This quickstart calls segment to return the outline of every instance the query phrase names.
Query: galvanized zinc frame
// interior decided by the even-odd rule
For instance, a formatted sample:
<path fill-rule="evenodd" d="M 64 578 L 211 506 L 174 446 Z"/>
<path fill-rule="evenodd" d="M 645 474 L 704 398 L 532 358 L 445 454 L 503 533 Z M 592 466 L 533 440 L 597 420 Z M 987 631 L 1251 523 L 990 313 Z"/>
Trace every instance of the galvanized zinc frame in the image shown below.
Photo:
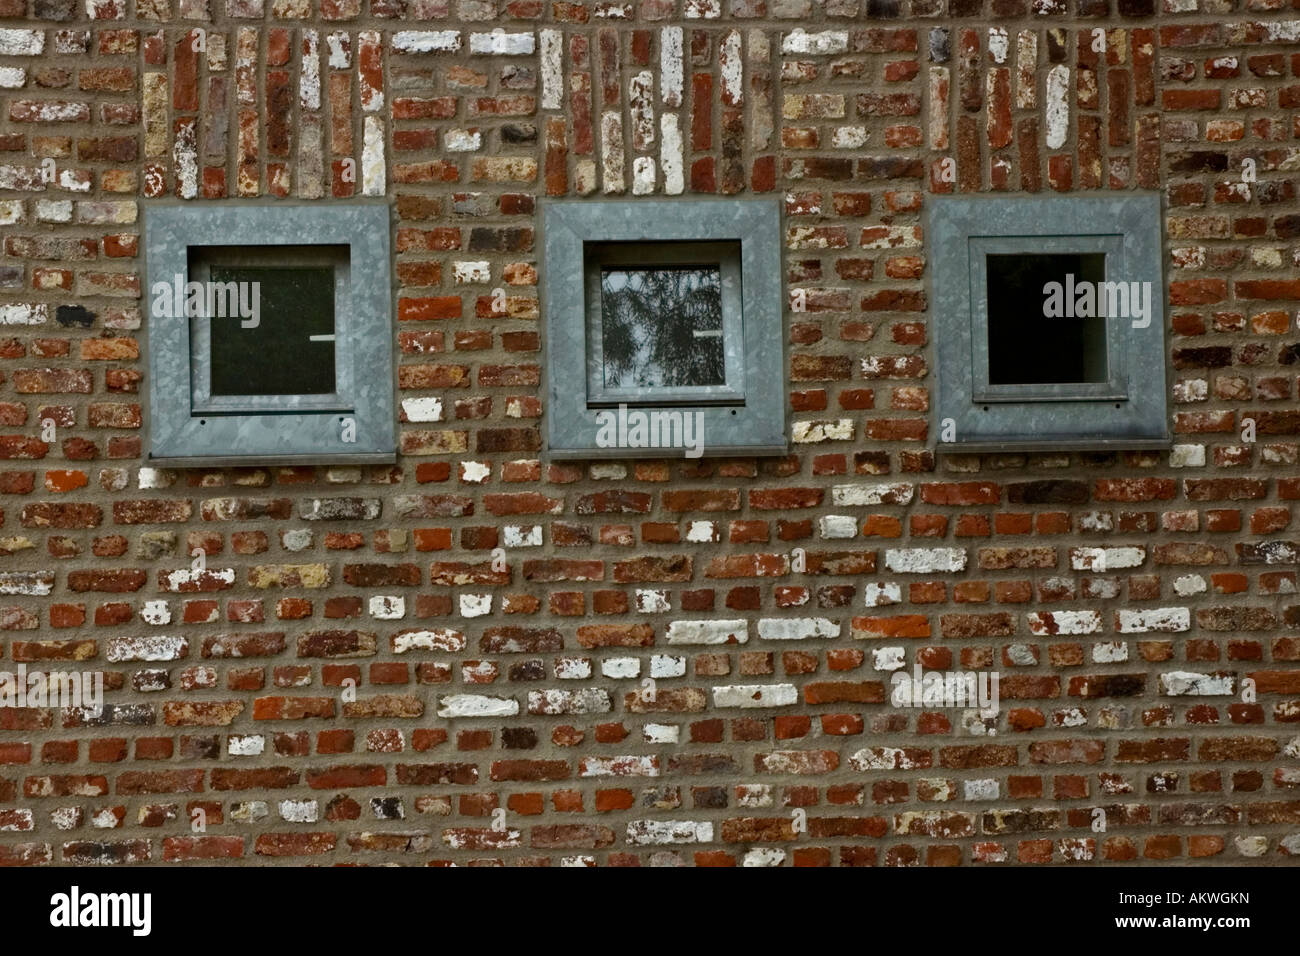
<path fill-rule="evenodd" d="M 930 263 L 938 387 L 936 418 L 939 451 L 984 452 L 1027 450 L 1159 449 L 1169 446 L 1161 204 L 1158 193 L 1132 193 L 1102 196 L 1034 197 L 934 197 L 929 204 Z M 1107 316 L 1107 338 L 1112 367 L 1111 382 L 1092 390 L 1069 385 L 994 387 L 988 386 L 987 319 L 983 293 L 982 255 L 1044 251 L 1107 252 L 1106 281 L 1149 282 L 1152 291 L 1150 323 L 1138 327 L 1128 316 Z"/>
<path fill-rule="evenodd" d="M 744 405 L 670 405 L 676 411 L 700 413 L 703 430 L 705 455 L 780 455 L 787 451 L 781 247 L 779 206 L 775 200 L 680 200 L 548 201 L 543 205 L 542 295 L 546 318 L 548 452 L 553 458 L 645 457 L 646 448 L 598 447 L 599 415 L 609 409 L 589 406 L 586 386 L 588 355 L 584 244 L 606 242 L 740 242 L 743 342 L 725 341 L 726 349 L 740 348 L 745 378 Z M 649 411 L 656 408 L 649 392 L 636 408 Z"/>
<path fill-rule="evenodd" d="M 338 378 L 352 387 L 340 397 L 347 408 L 341 411 L 310 411 L 312 396 L 284 396 L 277 411 L 230 414 L 199 413 L 192 407 L 191 350 L 190 322 L 184 317 L 150 317 L 147 323 L 150 382 L 147 418 L 151 463 L 172 466 L 393 462 L 396 454 L 396 417 L 394 396 L 390 214 L 387 203 L 362 201 L 343 204 L 225 203 L 150 204 L 145 211 L 147 293 L 158 282 L 171 283 L 176 275 L 188 276 L 188 255 L 190 247 L 242 245 L 249 247 L 301 246 L 308 243 L 349 246 L 349 280 L 347 302 L 337 303 L 336 361 L 351 368 Z"/>

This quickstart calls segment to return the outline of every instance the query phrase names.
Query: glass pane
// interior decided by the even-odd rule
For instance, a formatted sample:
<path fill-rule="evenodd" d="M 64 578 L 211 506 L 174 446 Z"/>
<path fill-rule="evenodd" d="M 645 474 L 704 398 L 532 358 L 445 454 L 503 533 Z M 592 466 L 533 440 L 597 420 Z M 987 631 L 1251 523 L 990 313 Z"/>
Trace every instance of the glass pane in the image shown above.
<path fill-rule="evenodd" d="M 999 254 L 986 256 L 987 280 L 989 379 L 991 385 L 1016 384 L 1099 383 L 1108 381 L 1105 305 L 1105 253 L 1071 253 L 1067 254 Z"/>
<path fill-rule="evenodd" d="M 210 387 L 212 396 L 329 394 L 335 392 L 335 360 L 334 271 L 332 267 L 270 267 L 210 266 L 210 282 L 219 290 L 218 283 L 235 283 L 245 309 L 217 308 L 211 318 L 211 366 Z M 257 303 L 256 325 L 244 318 L 252 301 Z"/>
<path fill-rule="evenodd" d="M 726 385 L 723 339 L 722 287 L 720 269 L 715 264 L 645 268 L 602 267 L 601 272 L 601 310 L 604 384 L 608 387 L 669 387 Z"/>

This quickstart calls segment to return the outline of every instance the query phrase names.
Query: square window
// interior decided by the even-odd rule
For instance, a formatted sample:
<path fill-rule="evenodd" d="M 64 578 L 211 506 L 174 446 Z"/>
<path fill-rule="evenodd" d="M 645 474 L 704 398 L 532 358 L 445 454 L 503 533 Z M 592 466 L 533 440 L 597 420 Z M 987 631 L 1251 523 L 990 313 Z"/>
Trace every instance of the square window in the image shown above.
<path fill-rule="evenodd" d="M 784 454 L 786 450 L 779 217 L 774 201 L 648 201 L 551 201 L 544 206 L 543 291 L 548 327 L 548 436 L 551 455 L 564 458 L 641 457 L 680 449 L 687 454 Z"/>
<path fill-rule="evenodd" d="M 1105 317 L 1097 316 L 1064 318 L 1050 322 L 1042 322 L 1043 287 L 1052 281 L 1065 282 L 1071 276 L 1095 282 L 1105 279 L 1105 255 L 1101 253 L 1023 254 L 987 254 L 984 261 L 987 275 L 989 381 L 991 385 L 1107 382 L 1108 357 L 1105 336 Z"/>
<path fill-rule="evenodd" d="M 965 451 L 1054 449 L 1159 448 L 1170 444 L 1166 415 L 1166 376 L 1159 197 L 1145 193 L 1112 197 L 990 198 L 936 197 L 930 208 L 938 379 L 939 447 Z"/>
<path fill-rule="evenodd" d="M 590 243 L 586 247 L 588 366 L 588 399 L 593 405 L 645 400 L 652 393 L 656 402 L 683 403 L 730 400 L 744 403 L 743 330 L 740 273 L 740 242 L 707 243 Z M 739 343 L 729 350 L 727 343 Z"/>
<path fill-rule="evenodd" d="M 158 463 L 186 465 L 394 461 L 395 451 L 388 209 L 385 205 L 367 203 L 347 206 L 162 205 L 148 209 L 147 234 L 150 300 L 151 458 Z M 247 238 L 243 245 L 228 244 L 232 234 Z M 303 235 L 320 241 L 305 245 Z"/>

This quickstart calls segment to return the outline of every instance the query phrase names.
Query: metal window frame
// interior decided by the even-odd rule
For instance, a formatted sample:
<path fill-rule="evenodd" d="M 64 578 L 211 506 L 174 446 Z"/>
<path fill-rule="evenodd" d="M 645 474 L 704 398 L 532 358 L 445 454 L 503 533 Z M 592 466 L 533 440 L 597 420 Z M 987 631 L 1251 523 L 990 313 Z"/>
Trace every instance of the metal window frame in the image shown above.
<path fill-rule="evenodd" d="M 286 398 L 292 398 L 295 409 L 328 412 L 349 412 L 352 407 L 347 397 L 354 393 L 354 363 L 336 361 L 336 388 L 333 393 L 290 396 L 280 394 L 213 396 L 210 391 L 211 359 L 211 325 L 201 317 L 190 319 L 191 365 L 191 408 L 196 413 L 221 414 L 239 413 L 260 414 L 281 408 Z M 212 266 L 323 266 L 333 269 L 335 304 L 334 313 L 336 354 L 338 343 L 349 341 L 354 320 L 350 274 L 349 250 L 340 255 L 336 251 L 347 246 L 295 246 L 277 247 L 192 246 L 189 251 L 203 250 L 189 258 L 189 277 L 198 282 L 209 281 Z M 283 248 L 283 252 L 254 253 L 249 250 L 274 250 Z"/>
<path fill-rule="evenodd" d="M 601 448 L 596 443 L 601 413 L 611 411 L 609 396 L 588 395 L 590 353 L 587 244 L 740 242 L 740 318 L 743 335 L 724 342 L 730 370 L 734 363 L 743 370 L 743 403 L 732 396 L 714 394 L 710 400 L 690 404 L 688 396 L 657 397 L 654 389 L 630 390 L 625 399 L 614 399 L 642 411 L 699 412 L 705 438 L 703 456 L 787 454 L 780 212 L 776 199 L 717 200 L 670 199 L 666 200 L 545 200 L 542 205 L 542 242 L 541 295 L 546 318 L 547 454 L 555 459 L 644 458 L 678 453 L 671 448 Z"/>
<path fill-rule="evenodd" d="M 934 333 L 937 362 L 938 451 L 977 452 L 1056 450 L 1158 449 L 1171 445 L 1168 417 L 1168 374 L 1164 303 L 1162 213 L 1159 193 L 1134 193 L 1100 196 L 932 197 L 928 209 Z M 1106 281 L 1147 281 L 1152 287 L 1150 325 L 1135 329 L 1129 317 L 1107 316 L 1108 382 L 1098 383 L 989 385 L 988 374 L 985 255 L 1044 251 L 1106 253 Z"/>
<path fill-rule="evenodd" d="M 171 283 L 177 274 L 198 282 L 190 269 L 190 249 L 208 247 L 265 248 L 272 255 L 276 247 L 348 246 L 345 299 L 336 301 L 336 366 L 339 385 L 338 400 L 323 404 L 319 395 L 264 396 L 265 402 L 240 400 L 237 407 L 212 407 L 212 402 L 196 403 L 195 368 L 202 368 L 205 337 L 193 335 L 189 318 L 160 316 L 146 321 L 150 383 L 147 416 L 151 464 L 174 467 L 261 465 L 390 463 L 396 460 L 396 443 L 390 210 L 386 202 L 360 201 L 315 204 L 223 202 L 149 204 L 145 209 L 146 305 L 152 305 L 154 283 Z M 352 419 L 355 441 L 344 441 L 346 419 Z"/>
<path fill-rule="evenodd" d="M 588 401 L 591 405 L 724 403 L 743 404 L 745 372 L 742 349 L 728 346 L 743 341 L 742 275 L 739 246 L 735 242 L 667 243 L 662 242 L 638 243 L 589 243 L 584 250 L 585 260 L 586 310 L 588 351 L 587 366 Z M 721 283 L 725 383 L 718 385 L 661 387 L 612 387 L 604 384 L 602 268 L 606 266 L 655 267 L 717 262 Z"/>

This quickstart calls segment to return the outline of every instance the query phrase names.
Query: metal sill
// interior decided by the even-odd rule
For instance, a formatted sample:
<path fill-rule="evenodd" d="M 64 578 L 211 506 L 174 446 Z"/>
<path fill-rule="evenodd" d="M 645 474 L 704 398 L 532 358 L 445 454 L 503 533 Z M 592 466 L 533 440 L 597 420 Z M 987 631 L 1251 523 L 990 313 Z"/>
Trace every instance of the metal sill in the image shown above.
<path fill-rule="evenodd" d="M 1154 451 L 1167 451 L 1173 444 L 1173 437 L 1166 436 L 1161 438 L 1068 439 L 1054 440 L 943 442 L 937 443 L 934 449 L 937 453 L 956 454 L 991 453 L 1098 451 L 1141 450 Z"/>
<path fill-rule="evenodd" d="M 150 466 L 173 468 L 251 467 L 264 466 L 317 466 L 380 465 L 397 463 L 397 456 L 395 452 L 362 453 L 324 456 L 308 455 L 212 456 L 178 457 L 155 457 L 149 454 L 147 461 Z"/>
<path fill-rule="evenodd" d="M 706 444 L 700 456 L 692 459 L 685 454 L 686 449 L 679 447 L 607 448 L 548 449 L 546 453 L 551 460 L 578 461 L 585 460 L 598 461 L 631 459 L 644 460 L 673 459 L 698 460 L 702 458 L 763 457 L 785 456 L 789 454 L 788 445 L 710 446 Z"/>

